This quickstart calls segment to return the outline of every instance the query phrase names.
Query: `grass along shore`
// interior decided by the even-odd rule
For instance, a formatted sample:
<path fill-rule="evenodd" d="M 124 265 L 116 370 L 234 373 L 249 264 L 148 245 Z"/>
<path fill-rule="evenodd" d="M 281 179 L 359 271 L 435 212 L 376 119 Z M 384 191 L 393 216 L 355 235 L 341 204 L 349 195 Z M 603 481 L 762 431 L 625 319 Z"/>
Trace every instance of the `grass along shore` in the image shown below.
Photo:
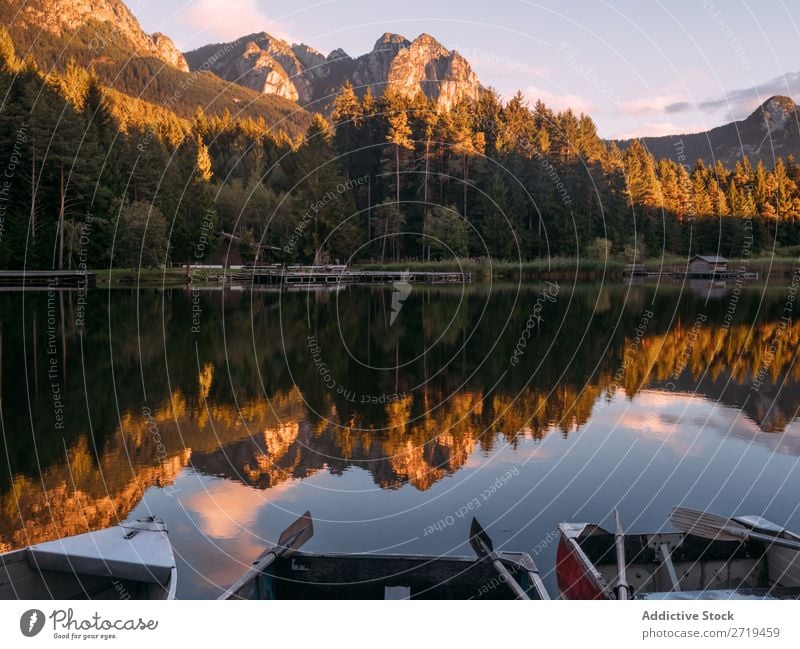
<path fill-rule="evenodd" d="M 559 279 L 577 277 L 581 279 L 622 278 L 627 262 L 621 258 L 599 259 L 568 257 L 553 258 L 519 262 L 502 260 L 491 260 L 487 258 L 439 261 L 414 261 L 366 264 L 358 264 L 358 268 L 368 270 L 407 270 L 421 272 L 459 272 L 472 273 L 473 281 L 479 281 L 515 278 L 519 276 L 526 278 Z M 729 270 L 757 272 L 763 277 L 789 277 L 800 265 L 800 257 L 782 254 L 782 255 L 753 257 L 748 259 L 729 259 Z M 670 256 L 661 258 L 649 259 L 639 264 L 651 270 L 686 267 L 687 261 L 686 257 Z"/>
<path fill-rule="evenodd" d="M 572 277 L 576 275 L 587 279 L 614 276 L 622 277 L 625 264 L 623 261 L 565 257 L 519 262 L 484 258 L 440 261 L 414 261 L 368 264 L 356 264 L 358 268 L 368 270 L 380 270 L 430 272 L 463 272 L 472 274 L 473 281 L 482 281 L 515 277 L 520 274 L 524 277 L 557 278 Z"/>
<path fill-rule="evenodd" d="M 186 267 L 177 267 L 163 268 L 128 268 L 96 269 L 89 271 L 97 275 L 97 286 L 146 286 L 150 287 L 167 286 L 178 286 L 187 284 L 187 276 Z M 205 283 L 209 281 L 209 277 L 222 274 L 221 270 L 204 269 L 193 272 L 193 282 Z"/>

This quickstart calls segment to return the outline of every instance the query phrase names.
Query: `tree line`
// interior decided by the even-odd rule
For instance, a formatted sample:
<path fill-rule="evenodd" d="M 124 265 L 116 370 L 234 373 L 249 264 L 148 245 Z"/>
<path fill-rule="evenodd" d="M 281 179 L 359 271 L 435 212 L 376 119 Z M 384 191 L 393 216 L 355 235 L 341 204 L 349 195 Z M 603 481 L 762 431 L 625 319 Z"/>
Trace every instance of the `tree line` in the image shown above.
<path fill-rule="evenodd" d="M 493 90 L 484 90 L 477 101 L 462 100 L 444 112 L 421 93 L 411 99 L 389 89 L 380 97 L 343 85 L 328 119 L 315 113 L 303 138 L 292 138 L 259 117 L 208 114 L 199 107 L 192 118 L 105 86 L 92 69 L 70 62 L 63 70 L 44 73 L 31 55 L 20 61 L 7 31 L 0 30 L 0 264 L 4 268 L 93 268 L 155 266 L 216 261 L 230 251 L 247 262 L 319 263 L 447 259 L 466 256 L 529 260 L 551 256 L 625 256 L 629 261 L 667 253 L 685 255 L 706 252 L 731 256 L 755 254 L 767 247 L 800 245 L 800 165 L 790 156 L 769 168 L 743 159 L 733 167 L 682 164 L 654 157 L 636 140 L 624 149 L 600 138 L 592 119 L 569 110 L 554 112 L 539 100 L 531 108 L 520 93 L 504 103 Z"/>

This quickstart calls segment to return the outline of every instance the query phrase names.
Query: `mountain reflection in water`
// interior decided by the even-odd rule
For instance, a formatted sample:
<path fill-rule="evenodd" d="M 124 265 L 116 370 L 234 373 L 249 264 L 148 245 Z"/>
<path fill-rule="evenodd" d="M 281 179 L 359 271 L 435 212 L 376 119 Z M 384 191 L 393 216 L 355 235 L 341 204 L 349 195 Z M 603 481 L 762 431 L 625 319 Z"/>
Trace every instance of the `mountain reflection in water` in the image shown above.
<path fill-rule="evenodd" d="M 81 327 L 76 327 L 76 294 L 1 293 L 0 369 L 4 464 L 0 472 L 0 551 L 109 526 L 146 507 L 167 518 L 175 545 L 196 557 L 186 594 L 211 593 L 210 582 L 228 579 L 268 541 L 291 511 L 309 509 L 329 521 L 328 542 L 350 549 L 335 520 L 398 517 L 412 551 L 454 551 L 465 538 L 424 539 L 426 527 L 474 496 L 494 472 L 518 465 L 526 468 L 491 501 L 497 518 L 506 517 L 510 538 L 546 508 L 547 522 L 511 545 L 527 550 L 558 521 L 572 518 L 590 493 L 601 492 L 591 510 L 598 516 L 618 496 L 653 526 L 696 484 L 718 499 L 735 468 L 743 482 L 764 480 L 764 463 L 786 461 L 781 479 L 761 506 L 777 508 L 779 523 L 795 517 L 795 502 L 782 492 L 800 453 L 800 431 L 797 426 L 800 326 L 786 310 L 786 287 L 747 287 L 733 301 L 724 295 L 706 301 L 698 291 L 660 286 L 561 286 L 556 300 L 547 302 L 529 319 L 542 287 L 414 288 L 393 323 L 391 289 L 351 287 L 339 292 L 202 292 L 200 333 L 192 333 L 192 294 L 185 291 L 91 291 Z M 216 550 L 246 530 L 248 542 L 217 557 L 197 539 L 210 537 Z M 63 426 L 59 426 L 52 396 L 56 383 L 63 408 Z M 375 547 L 386 547 L 380 521 L 372 523 Z M 269 505 L 278 507 L 268 523 L 253 513 Z M 533 511 L 521 511 L 533 495 L 544 497 Z M 690 472 L 695 483 L 675 483 L 681 471 Z M 314 541 L 327 550 L 325 534 L 318 533 Z M 515 348 L 521 350 L 517 366 L 510 364 Z"/>

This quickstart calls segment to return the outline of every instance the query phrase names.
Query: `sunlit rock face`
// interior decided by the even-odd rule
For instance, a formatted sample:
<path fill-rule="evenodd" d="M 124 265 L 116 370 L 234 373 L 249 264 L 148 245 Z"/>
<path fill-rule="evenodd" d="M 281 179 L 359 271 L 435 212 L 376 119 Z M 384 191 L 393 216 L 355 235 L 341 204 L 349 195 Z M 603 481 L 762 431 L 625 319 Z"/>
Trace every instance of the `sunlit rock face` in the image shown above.
<path fill-rule="evenodd" d="M 294 101 L 308 99 L 307 84 L 300 76 L 303 66 L 288 44 L 265 33 L 255 33 L 241 38 L 231 43 L 209 45 L 189 53 L 186 56 L 192 70 L 208 70 L 226 80 L 246 87 L 261 93 L 276 95 Z"/>
<path fill-rule="evenodd" d="M 387 33 L 377 40 L 371 52 L 359 57 L 354 61 L 354 67 L 349 79 L 356 89 L 364 90 L 368 88 L 376 95 L 382 94 L 386 88 L 392 65 L 399 53 L 409 46 L 410 42 L 400 35 Z"/>
<path fill-rule="evenodd" d="M 424 33 L 411 42 L 401 35 L 387 32 L 378 39 L 371 51 L 354 59 L 341 49 L 333 50 L 327 57 L 305 44 L 290 44 L 265 33 L 245 36 L 234 42 L 207 46 L 185 54 L 192 70 L 207 69 L 227 80 L 266 94 L 274 94 L 297 101 L 306 106 L 314 104 L 317 110 L 329 109 L 336 94 L 343 83 L 350 82 L 360 95 L 369 90 L 375 95 L 382 95 L 388 88 L 410 98 L 421 92 L 433 100 L 439 108 L 448 109 L 462 97 L 476 100 L 481 88 L 480 82 L 468 62 L 457 52 L 448 50 L 430 35 Z"/>
<path fill-rule="evenodd" d="M 170 38 L 160 32 L 156 32 L 150 36 L 156 54 L 160 59 L 173 66 L 184 71 L 189 71 L 188 65 L 183 55 L 178 49 Z"/>
<path fill-rule="evenodd" d="M 79 31 L 81 39 L 89 43 L 89 47 L 100 57 L 107 55 L 111 49 L 126 45 L 135 55 L 155 57 L 183 71 L 189 70 L 186 60 L 171 40 L 162 33 L 146 34 L 125 4 L 119 0 L 11 0 L 11 5 L 17 5 L 13 23 L 14 29 L 43 30 L 59 36 L 70 36 Z"/>
<path fill-rule="evenodd" d="M 433 99 L 440 108 L 449 109 L 462 97 L 477 100 L 480 88 L 480 84 L 469 63 L 455 50 L 449 51 L 434 38 L 423 33 L 408 46 L 398 51 L 392 62 L 387 75 L 387 85 L 408 97 L 412 97 L 421 91 L 427 96 Z"/>

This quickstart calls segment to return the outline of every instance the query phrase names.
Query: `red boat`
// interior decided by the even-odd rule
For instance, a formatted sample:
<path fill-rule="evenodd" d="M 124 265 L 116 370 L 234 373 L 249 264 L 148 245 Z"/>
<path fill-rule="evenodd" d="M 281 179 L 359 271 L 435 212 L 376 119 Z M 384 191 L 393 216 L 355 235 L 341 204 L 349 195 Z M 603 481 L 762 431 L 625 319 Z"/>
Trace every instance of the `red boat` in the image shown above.
<path fill-rule="evenodd" d="M 612 533 L 595 524 L 563 523 L 558 526 L 560 537 L 557 553 L 556 575 L 561 597 L 567 599 L 800 599 L 800 536 L 756 515 L 725 519 L 689 510 L 675 510 L 721 521 L 717 527 L 699 527 L 675 533 L 630 534 Z"/>

